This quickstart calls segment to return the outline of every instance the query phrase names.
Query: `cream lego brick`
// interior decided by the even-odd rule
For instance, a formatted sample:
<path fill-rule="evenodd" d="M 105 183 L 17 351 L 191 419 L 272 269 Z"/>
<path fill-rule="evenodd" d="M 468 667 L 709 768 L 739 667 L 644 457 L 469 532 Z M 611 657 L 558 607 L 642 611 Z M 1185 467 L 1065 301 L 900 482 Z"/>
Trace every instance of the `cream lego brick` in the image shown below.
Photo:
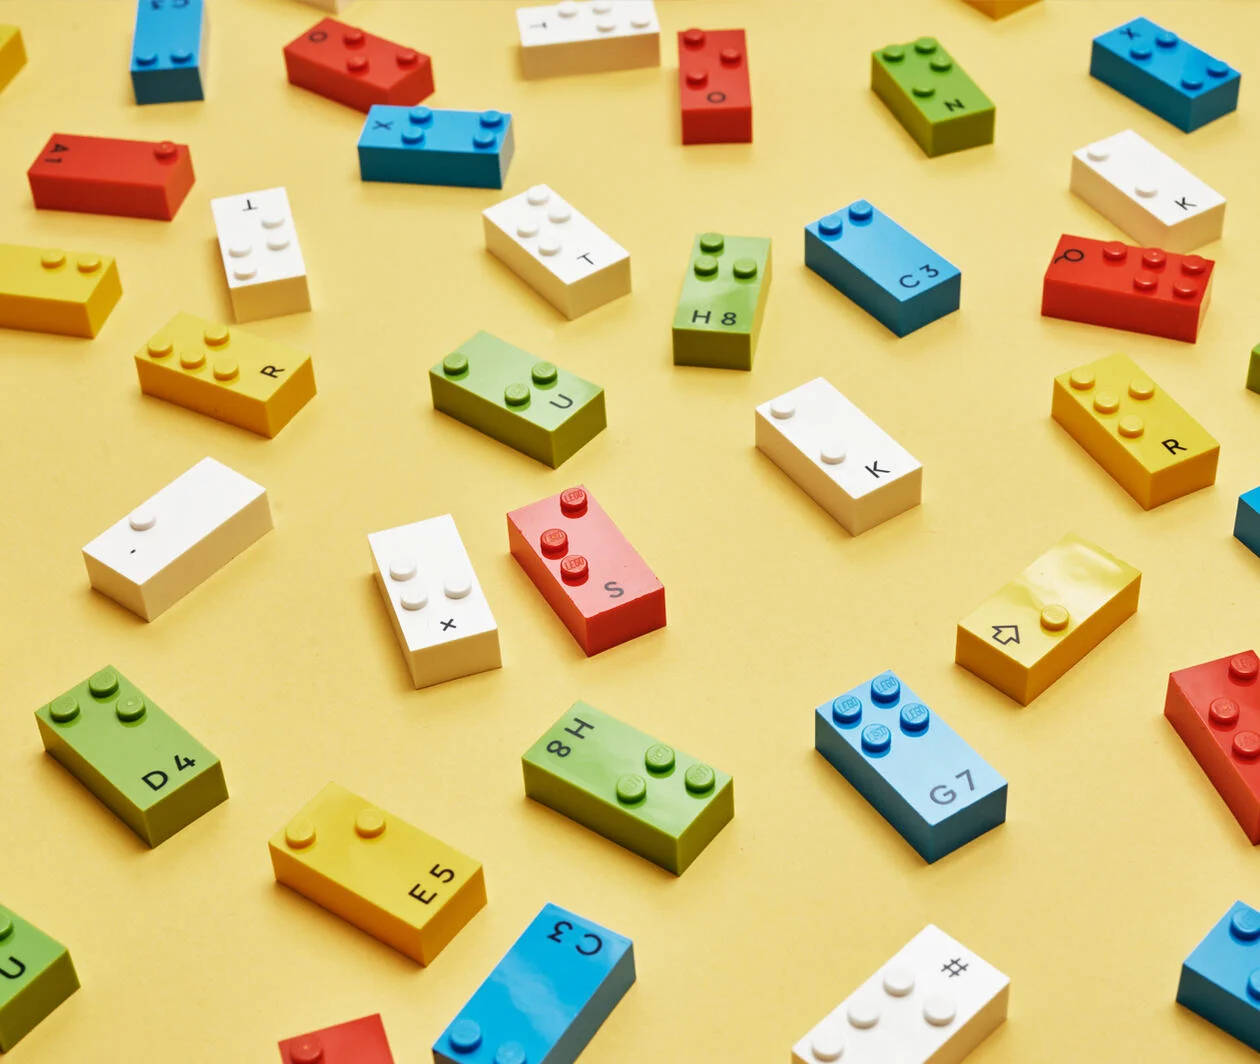
<path fill-rule="evenodd" d="M 756 446 L 814 500 L 854 536 L 921 503 L 922 465 L 821 376 L 756 408 Z"/>
<path fill-rule="evenodd" d="M 150 622 L 274 527 L 265 488 L 207 456 L 82 549 L 92 587 Z"/>
<path fill-rule="evenodd" d="M 311 310 L 306 271 L 285 188 L 281 187 L 241 195 L 214 199 L 211 204 L 224 269 L 236 322 L 246 322 Z"/>
<path fill-rule="evenodd" d="M 520 59 L 522 73 L 527 79 L 660 66 L 660 28 L 653 0 L 565 0 L 557 4 L 520 8 L 516 12 L 520 36 Z"/>
<path fill-rule="evenodd" d="M 539 185 L 483 211 L 486 248 L 570 320 L 631 292 L 630 254 L 546 185 Z"/>
<path fill-rule="evenodd" d="M 501 661 L 497 626 L 451 516 L 445 515 L 368 535 L 377 583 L 388 605 L 392 621 L 416 689 L 500 667 Z"/>
<path fill-rule="evenodd" d="M 1007 1018 L 1010 979 L 933 925 L 928 925 L 883 967 L 792 1048 L 792 1064 L 958 1064 Z"/>
<path fill-rule="evenodd" d="M 1226 205 L 1225 198 L 1130 129 L 1074 152 L 1070 182 L 1071 191 L 1139 243 L 1181 253 L 1190 252 L 1221 237 Z"/>

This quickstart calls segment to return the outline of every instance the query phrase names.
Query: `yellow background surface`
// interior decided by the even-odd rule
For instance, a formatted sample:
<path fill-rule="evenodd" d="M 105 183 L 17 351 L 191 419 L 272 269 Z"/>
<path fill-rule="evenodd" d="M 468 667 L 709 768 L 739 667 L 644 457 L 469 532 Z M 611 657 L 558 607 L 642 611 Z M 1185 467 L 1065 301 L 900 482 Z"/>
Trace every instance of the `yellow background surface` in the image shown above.
<path fill-rule="evenodd" d="M 955 0 L 661 2 L 662 68 L 527 84 L 516 77 L 513 3 L 359 0 L 343 18 L 434 56 L 437 106 L 511 110 L 518 148 L 504 192 L 360 183 L 355 150 L 362 115 L 286 84 L 280 48 L 321 16 L 294 0 L 212 0 L 207 101 L 136 108 L 127 74 L 134 3 L 0 0 L 0 21 L 22 25 L 31 63 L 0 97 L 0 230 L 4 240 L 117 255 L 125 296 L 96 341 L 0 334 L 0 644 L 2 652 L 0 899 L 70 947 L 84 987 L 11 1054 L 14 1062 L 273 1062 L 276 1040 L 379 1010 L 399 1060 L 416 1063 L 545 901 L 565 905 L 634 939 L 639 979 L 584 1055 L 588 1063 L 786 1061 L 791 1045 L 931 920 L 1012 977 L 1011 1019 L 971 1057 L 978 1064 L 1053 1061 L 1244 1061 L 1250 1052 L 1173 1003 L 1180 962 L 1237 897 L 1260 903 L 1254 850 L 1161 714 L 1168 671 L 1255 646 L 1258 561 L 1230 537 L 1237 494 L 1260 483 L 1260 398 L 1242 388 L 1260 279 L 1254 78 L 1260 70 L 1260 12 L 1254 3 L 1047 2 L 996 24 Z M 1066 191 L 1071 151 L 1126 127 L 1135 129 L 1231 199 L 1211 309 L 1197 346 L 1040 318 L 1040 279 L 1060 233 L 1121 235 Z M 131 355 L 178 310 L 230 320 L 209 198 L 287 185 L 316 309 L 248 328 L 312 353 L 320 395 L 271 442 L 139 394 Z M 265 840 L 331 778 L 485 863 L 490 904 L 425 970 L 273 883 Z M 734 775 L 737 817 L 680 880 L 523 798 L 519 755 L 579 697 Z M 890 666 L 1010 781 L 1009 823 L 930 867 L 812 750 L 813 707 Z M 33 710 L 110 662 L 223 759 L 232 799 L 152 852 L 41 751 Z M 952 663 L 955 623 L 1070 529 L 1144 571 L 1140 612 L 1047 693 L 1023 710 Z M 277 528 L 151 625 L 88 590 L 80 547 L 208 453 L 268 487 Z M 669 627 L 588 661 L 508 554 L 504 512 L 584 481 L 667 586 Z M 853 540 L 753 448 L 754 405 L 822 373 L 925 464 L 924 505 Z M 1223 443 L 1218 485 L 1145 514 L 1049 417 L 1053 375 L 1122 349 Z M 367 533 L 453 512 L 502 631 L 503 670 L 415 692 L 372 576 Z M 480 328 L 605 386 L 610 428 L 556 472 L 432 411 L 426 368 Z M 803 225 L 865 196 L 963 270 L 962 310 L 899 341 L 802 266 Z M 546 181 L 633 253 L 633 295 L 569 323 L 482 250 L 481 208 Z M 23 171 L 53 131 L 189 142 L 198 182 L 171 224 L 33 210 Z M 695 232 L 709 229 L 774 238 L 774 282 L 753 372 L 673 368 L 669 326 Z M 1187 136 L 1087 76 L 1091 37 L 1145 13 L 1244 71 L 1241 110 Z M 928 160 L 868 89 L 870 50 L 934 33 L 999 106 L 996 145 Z M 680 147 L 674 33 L 691 25 L 747 28 L 756 113 L 754 146 Z"/>

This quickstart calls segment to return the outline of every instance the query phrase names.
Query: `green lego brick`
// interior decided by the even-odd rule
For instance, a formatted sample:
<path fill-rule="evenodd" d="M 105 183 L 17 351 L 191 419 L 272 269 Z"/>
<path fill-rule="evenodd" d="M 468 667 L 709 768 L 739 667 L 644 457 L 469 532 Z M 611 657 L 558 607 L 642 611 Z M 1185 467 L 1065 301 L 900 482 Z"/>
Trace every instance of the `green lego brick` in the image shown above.
<path fill-rule="evenodd" d="M 552 468 L 558 467 L 607 427 L 603 389 L 482 331 L 478 333 L 429 370 L 434 408 Z"/>
<path fill-rule="evenodd" d="M 707 232 L 696 237 L 673 324 L 674 365 L 750 370 L 761 327 L 771 279 L 771 240 L 767 238 L 736 237 Z"/>
<path fill-rule="evenodd" d="M 928 156 L 937 156 L 993 142 L 996 110 L 994 104 L 933 38 L 924 36 L 911 44 L 888 46 L 872 54 L 871 87 Z"/>
<path fill-rule="evenodd" d="M 679 876 L 735 814 L 733 778 L 579 701 L 522 757 L 525 794 Z"/>
<path fill-rule="evenodd" d="M 1260 344 L 1252 349 L 1246 383 L 1246 387 L 1253 392 L 1260 393 Z"/>
<path fill-rule="evenodd" d="M 45 749 L 151 847 L 161 843 L 228 798 L 220 760 L 112 667 L 107 667 L 35 712 Z"/>
<path fill-rule="evenodd" d="M 56 940 L 5 907 L 0 906 L 0 1052 L 7 1052 L 41 1022 L 80 986 L 68 949 Z"/>

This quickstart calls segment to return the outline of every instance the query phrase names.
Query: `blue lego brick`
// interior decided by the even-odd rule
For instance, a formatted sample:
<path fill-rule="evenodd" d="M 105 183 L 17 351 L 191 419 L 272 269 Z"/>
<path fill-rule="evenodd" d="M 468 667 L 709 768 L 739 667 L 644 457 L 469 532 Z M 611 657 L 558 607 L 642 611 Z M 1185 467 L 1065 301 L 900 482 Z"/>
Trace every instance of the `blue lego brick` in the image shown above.
<path fill-rule="evenodd" d="M 436 1064 L 572 1064 L 636 979 L 632 941 L 552 904 L 546 904 L 432 1048 Z"/>
<path fill-rule="evenodd" d="M 1238 900 L 1189 955 L 1182 966 L 1176 1001 L 1255 1050 L 1260 1050 L 1260 912 Z"/>
<path fill-rule="evenodd" d="M 1244 546 L 1260 557 L 1260 486 L 1243 494 L 1239 497 L 1233 534 Z"/>
<path fill-rule="evenodd" d="M 962 275 L 958 269 L 865 200 L 860 200 L 805 227 L 805 264 L 898 336 L 906 335 L 959 308 Z"/>
<path fill-rule="evenodd" d="M 383 105 L 374 105 L 369 112 L 358 143 L 361 180 L 464 187 L 501 189 L 514 151 L 514 138 L 511 114 L 490 110 L 480 112 Z"/>
<path fill-rule="evenodd" d="M 1138 18 L 1093 39 L 1090 74 L 1166 121 L 1189 133 L 1237 108 L 1241 73 L 1145 18 Z"/>
<path fill-rule="evenodd" d="M 204 100 L 203 80 L 205 73 L 205 12 L 202 0 L 138 0 L 131 64 L 131 75 L 136 103 L 143 104 Z"/>
<path fill-rule="evenodd" d="M 927 862 L 935 861 L 1005 821 L 1008 783 L 889 670 L 817 708 L 815 718 L 815 748 L 905 839 Z"/>

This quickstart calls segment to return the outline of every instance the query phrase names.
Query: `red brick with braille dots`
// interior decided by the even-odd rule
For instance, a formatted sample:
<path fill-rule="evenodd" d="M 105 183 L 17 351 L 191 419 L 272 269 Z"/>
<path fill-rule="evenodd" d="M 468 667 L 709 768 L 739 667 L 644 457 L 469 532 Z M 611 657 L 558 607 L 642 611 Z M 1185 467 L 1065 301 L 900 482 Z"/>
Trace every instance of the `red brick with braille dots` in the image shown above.
<path fill-rule="evenodd" d="M 417 104 L 435 91 L 431 57 L 413 49 L 396 44 L 331 18 L 326 18 L 286 46 L 284 54 L 288 79 L 291 83 L 366 113 L 375 104 L 406 106 Z"/>
<path fill-rule="evenodd" d="M 710 143 L 752 143 L 752 106 L 745 31 L 741 29 L 709 31 L 690 29 L 678 34 L 680 100 L 682 123 L 682 143 L 686 145 Z"/>

